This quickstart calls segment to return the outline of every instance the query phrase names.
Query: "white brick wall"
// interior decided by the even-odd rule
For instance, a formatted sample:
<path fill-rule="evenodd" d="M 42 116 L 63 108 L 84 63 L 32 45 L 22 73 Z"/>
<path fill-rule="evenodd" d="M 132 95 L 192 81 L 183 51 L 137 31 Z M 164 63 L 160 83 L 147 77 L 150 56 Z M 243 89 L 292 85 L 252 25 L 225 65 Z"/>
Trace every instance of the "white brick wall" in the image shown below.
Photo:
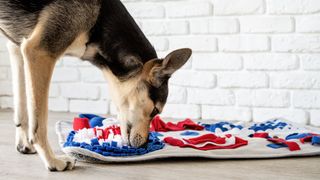
<path fill-rule="evenodd" d="M 162 57 L 175 48 L 186 47 L 191 47 L 194 51 L 192 59 L 178 72 L 172 77 L 168 103 L 162 116 L 177 118 L 191 117 L 192 118 L 258 121 L 279 117 L 306 124 L 320 125 L 320 0 L 165 0 L 124 0 L 125 4 L 143 30 Z M 75 58 L 65 57 L 56 67 L 50 94 L 50 109 L 54 111 L 88 112 L 97 113 L 115 113 L 116 109 L 111 101 L 108 86 L 99 70 L 88 63 L 79 61 Z M 0 108 L 12 108 L 12 95 L 10 66 L 5 47 L 5 38 L 0 37 Z"/>

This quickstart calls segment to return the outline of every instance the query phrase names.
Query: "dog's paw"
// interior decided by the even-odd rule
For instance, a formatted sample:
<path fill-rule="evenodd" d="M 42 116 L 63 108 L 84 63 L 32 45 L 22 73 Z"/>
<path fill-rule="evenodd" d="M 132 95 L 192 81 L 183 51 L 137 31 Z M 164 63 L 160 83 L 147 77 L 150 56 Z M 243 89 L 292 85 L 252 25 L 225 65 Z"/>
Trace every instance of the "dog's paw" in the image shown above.
<path fill-rule="evenodd" d="M 20 144 L 16 145 L 16 147 L 17 151 L 21 153 L 22 154 L 36 154 L 37 152 L 33 146 L 29 144 Z"/>
<path fill-rule="evenodd" d="M 28 140 L 27 133 L 26 133 L 27 131 L 21 128 L 18 128 L 16 131 L 16 150 L 22 154 L 33 154 L 37 153 L 35 148 L 34 147 Z"/>
<path fill-rule="evenodd" d="M 62 156 L 57 156 L 57 158 L 51 161 L 52 162 L 48 165 L 47 166 L 48 170 L 53 172 L 56 171 L 61 171 L 72 170 L 74 167 L 76 163 L 76 160 L 68 156 L 64 155 Z"/>

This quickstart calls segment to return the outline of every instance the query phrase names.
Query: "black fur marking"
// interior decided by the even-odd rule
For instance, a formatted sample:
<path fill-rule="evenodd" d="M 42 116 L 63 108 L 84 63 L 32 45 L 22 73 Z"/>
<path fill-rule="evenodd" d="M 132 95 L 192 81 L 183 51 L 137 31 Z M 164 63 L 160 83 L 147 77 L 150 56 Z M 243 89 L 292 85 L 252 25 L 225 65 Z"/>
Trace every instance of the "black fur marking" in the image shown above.
<path fill-rule="evenodd" d="M 7 34 L 4 30 L 0 28 L 0 31 L 12 42 L 18 45 L 20 43 L 16 41 Z"/>
<path fill-rule="evenodd" d="M 19 45 L 21 42 L 23 37 L 26 37 L 32 30 L 35 26 L 37 22 L 39 15 L 41 11 L 45 7 L 51 3 L 57 0 L 40 0 L 42 1 L 36 0 L 0 0 L 0 19 L 2 20 L 2 24 L 0 26 L 4 26 L 3 30 L 8 31 L 4 34 L 12 41 Z"/>
<path fill-rule="evenodd" d="M 157 58 L 157 54 L 152 46 L 129 13 L 121 2 L 120 0 L 104 0 L 101 5 L 100 14 L 96 24 L 92 29 L 90 33 L 90 37 L 88 45 L 92 43 L 99 46 L 100 52 L 90 61 L 98 67 L 104 68 L 108 67 L 119 79 L 126 80 L 140 72 L 143 64 L 152 59 Z M 135 57 L 134 59 L 127 57 Z"/>
<path fill-rule="evenodd" d="M 127 123 L 127 138 L 130 139 L 130 135 L 132 127 L 132 124 L 131 123 Z M 130 146 L 130 142 L 129 140 L 129 144 Z"/>
<path fill-rule="evenodd" d="M 131 123 L 127 123 L 127 133 L 129 137 L 132 127 L 132 124 Z"/>
<path fill-rule="evenodd" d="M 6 7 L 11 9 L 20 10 L 18 11 L 23 11 L 26 13 L 33 13 L 38 12 L 44 8 L 46 6 L 56 0 L 40 0 L 42 1 L 36 0 L 0 0 L 1 4 Z"/>
<path fill-rule="evenodd" d="M 141 30 L 120 0 L 74 0 L 70 1 L 64 0 L 0 0 L 0 16 L 1 22 L 0 27 L 13 42 L 20 44 L 23 38 L 28 36 L 34 29 L 42 12 L 47 12 L 45 16 L 41 16 L 44 20 L 43 24 L 44 31 L 41 35 L 40 46 L 46 49 L 52 55 L 56 55 L 66 49 L 81 32 L 89 32 L 89 40 L 86 46 L 95 45 L 98 47 L 98 52 L 92 57 L 88 59 L 91 63 L 101 68 L 109 68 L 120 80 L 124 81 L 132 77 L 141 72 L 144 63 L 157 57 L 156 51 Z"/>
<path fill-rule="evenodd" d="M 162 85 L 159 87 L 155 87 L 151 85 L 149 85 L 149 96 L 152 101 L 156 104 L 158 102 L 162 104 L 164 104 L 166 103 L 169 91 L 168 88 L 168 80 L 170 79 L 164 79 Z"/>
<path fill-rule="evenodd" d="M 154 108 L 151 114 L 150 115 L 151 118 L 152 118 L 159 114 L 160 113 L 157 107 L 154 107 Z M 151 120 L 152 120 L 153 119 L 151 119 Z"/>
<path fill-rule="evenodd" d="M 67 163 L 66 161 L 66 167 L 62 170 L 65 171 L 66 171 L 71 164 L 72 163 L 68 161 Z"/>
<path fill-rule="evenodd" d="M 35 124 L 35 128 L 33 130 L 33 134 L 36 134 L 38 130 L 38 122 L 34 122 L 37 124 Z"/>
<path fill-rule="evenodd" d="M 18 149 L 16 150 L 22 154 L 36 154 L 36 152 L 32 152 L 31 149 L 22 145 L 18 144 L 16 148 Z"/>
<path fill-rule="evenodd" d="M 57 170 L 55 167 L 51 168 L 52 167 L 48 167 L 48 170 L 52 172 L 56 172 Z"/>
<path fill-rule="evenodd" d="M 17 124 L 16 126 L 17 128 L 21 127 L 21 124 Z"/>

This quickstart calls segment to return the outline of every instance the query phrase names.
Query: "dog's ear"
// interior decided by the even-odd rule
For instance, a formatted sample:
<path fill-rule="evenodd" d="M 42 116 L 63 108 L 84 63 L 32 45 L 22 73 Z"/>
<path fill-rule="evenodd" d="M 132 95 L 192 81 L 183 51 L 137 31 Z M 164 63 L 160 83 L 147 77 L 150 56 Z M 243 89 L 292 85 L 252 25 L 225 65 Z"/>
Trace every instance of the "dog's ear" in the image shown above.
<path fill-rule="evenodd" d="M 162 65 L 163 69 L 163 73 L 172 75 L 175 71 L 181 68 L 189 59 L 192 53 L 192 50 L 187 48 L 183 49 L 176 50 L 167 55 L 163 61 Z"/>
<path fill-rule="evenodd" d="M 183 48 L 185 49 L 179 49 L 172 52 L 166 56 L 163 60 L 161 65 L 153 68 L 151 72 L 151 83 L 156 87 L 160 87 L 163 82 L 171 77 L 171 75 L 183 66 L 189 59 L 192 53 L 192 50 L 187 48 Z"/>

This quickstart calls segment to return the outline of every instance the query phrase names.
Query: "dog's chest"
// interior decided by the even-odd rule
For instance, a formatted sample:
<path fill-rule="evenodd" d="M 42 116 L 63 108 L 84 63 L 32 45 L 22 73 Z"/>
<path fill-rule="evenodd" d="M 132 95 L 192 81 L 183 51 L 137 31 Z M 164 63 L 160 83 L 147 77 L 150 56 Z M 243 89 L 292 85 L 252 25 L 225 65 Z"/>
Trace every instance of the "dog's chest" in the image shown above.
<path fill-rule="evenodd" d="M 82 57 L 83 57 L 86 52 L 87 46 L 86 48 L 86 44 L 88 41 L 89 40 L 88 35 L 87 33 L 83 33 L 79 35 L 67 49 L 65 53 L 67 55 L 69 55 L 81 58 Z"/>

